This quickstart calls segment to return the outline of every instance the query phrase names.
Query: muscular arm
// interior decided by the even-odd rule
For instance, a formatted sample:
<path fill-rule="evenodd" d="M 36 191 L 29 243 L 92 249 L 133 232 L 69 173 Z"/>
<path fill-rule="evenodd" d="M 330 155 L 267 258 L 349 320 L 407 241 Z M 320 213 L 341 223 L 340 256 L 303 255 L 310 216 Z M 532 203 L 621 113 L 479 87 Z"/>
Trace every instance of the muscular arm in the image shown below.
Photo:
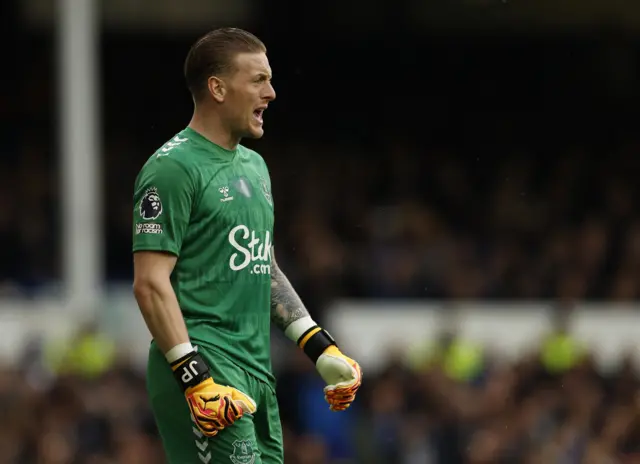
<path fill-rule="evenodd" d="M 189 343 L 189 338 L 185 323 L 174 291 L 171 285 L 170 277 L 176 262 L 176 256 L 167 253 L 151 251 L 141 251 L 134 254 L 134 294 L 145 322 L 150 332 L 160 349 L 165 353 L 177 346 Z"/>
<path fill-rule="evenodd" d="M 284 332 L 290 324 L 310 315 L 300 298 L 295 291 L 292 285 L 277 264 L 274 251 L 272 249 L 271 288 L 271 321 Z"/>

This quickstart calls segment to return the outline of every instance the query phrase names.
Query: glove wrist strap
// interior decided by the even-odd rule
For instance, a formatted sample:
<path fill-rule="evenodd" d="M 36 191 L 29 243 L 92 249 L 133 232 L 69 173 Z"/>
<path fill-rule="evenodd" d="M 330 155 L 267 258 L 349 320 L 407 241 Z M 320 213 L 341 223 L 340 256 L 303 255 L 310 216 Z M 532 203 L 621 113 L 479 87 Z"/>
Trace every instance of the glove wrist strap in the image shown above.
<path fill-rule="evenodd" d="M 194 351 L 171 363 L 171 367 L 175 378 L 184 390 L 199 384 L 205 380 L 211 377 L 208 365 L 206 363 L 200 354 Z"/>
<path fill-rule="evenodd" d="M 315 364 L 317 360 L 329 346 L 337 346 L 336 342 L 330 334 L 324 329 L 316 325 L 306 331 L 297 339 L 297 344 L 313 362 Z"/>

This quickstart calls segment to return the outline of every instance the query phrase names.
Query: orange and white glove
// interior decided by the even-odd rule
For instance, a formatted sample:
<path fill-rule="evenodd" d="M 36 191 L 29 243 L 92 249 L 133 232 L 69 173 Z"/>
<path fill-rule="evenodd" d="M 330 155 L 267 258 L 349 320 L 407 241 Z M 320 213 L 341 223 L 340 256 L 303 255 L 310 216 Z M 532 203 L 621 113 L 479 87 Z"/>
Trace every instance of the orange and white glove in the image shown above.
<path fill-rule="evenodd" d="M 332 411 L 342 411 L 348 408 L 354 401 L 362 382 L 362 371 L 358 363 L 341 352 L 332 336 L 318 325 L 309 317 L 305 317 L 291 324 L 285 331 L 285 335 L 296 342 L 299 346 L 315 364 L 318 372 L 327 385 L 324 389 L 325 397 Z"/>
<path fill-rule="evenodd" d="M 213 437 L 221 430 L 232 425 L 246 413 L 253 414 L 256 410 L 256 403 L 252 398 L 239 390 L 232 387 L 216 384 L 210 375 L 209 368 L 204 359 L 194 350 L 171 363 L 175 378 L 182 387 L 195 424 L 205 436 Z"/>
<path fill-rule="evenodd" d="M 316 362 L 316 369 L 327 385 L 324 389 L 325 397 L 332 411 L 341 411 L 347 409 L 355 399 L 357 392 L 361 385 L 362 379 L 362 372 L 358 363 L 352 359 L 344 355 L 336 345 L 331 345 L 321 354 Z"/>

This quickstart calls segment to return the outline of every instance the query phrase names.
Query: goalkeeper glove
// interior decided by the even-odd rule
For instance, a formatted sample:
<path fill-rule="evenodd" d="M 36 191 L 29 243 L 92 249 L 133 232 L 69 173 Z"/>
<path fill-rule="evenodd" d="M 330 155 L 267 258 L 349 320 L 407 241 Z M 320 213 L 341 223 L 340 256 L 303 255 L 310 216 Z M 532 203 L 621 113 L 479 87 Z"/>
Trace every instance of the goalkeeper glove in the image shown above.
<path fill-rule="evenodd" d="M 191 352 L 170 364 L 176 379 L 183 389 L 186 399 L 194 421 L 203 434 L 209 437 L 213 437 L 221 430 L 229 426 L 242 417 L 244 413 L 254 413 L 256 409 L 256 404 L 254 400 L 242 392 L 232 387 L 216 384 L 210 375 L 209 368 L 204 359 L 193 349 Z"/>
<path fill-rule="evenodd" d="M 362 379 L 362 372 L 358 363 L 341 352 L 335 341 L 328 332 L 320 327 L 308 316 L 291 324 L 287 329 L 285 333 L 288 337 L 295 340 L 297 344 L 315 364 L 318 372 L 327 385 L 324 389 L 325 397 L 332 411 L 341 411 L 347 409 L 355 399 L 357 392 L 361 385 Z"/>

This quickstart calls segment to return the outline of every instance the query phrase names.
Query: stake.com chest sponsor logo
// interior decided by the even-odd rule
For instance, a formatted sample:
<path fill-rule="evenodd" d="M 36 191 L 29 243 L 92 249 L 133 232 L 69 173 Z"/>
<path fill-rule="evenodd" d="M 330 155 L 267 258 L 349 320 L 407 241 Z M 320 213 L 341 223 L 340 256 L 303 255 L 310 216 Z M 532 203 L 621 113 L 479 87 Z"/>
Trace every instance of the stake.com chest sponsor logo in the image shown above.
<path fill-rule="evenodd" d="M 231 229 L 228 235 L 228 240 L 231 246 L 237 251 L 232 254 L 229 261 L 229 265 L 231 270 L 238 272 L 248 268 L 251 274 L 271 274 L 271 250 L 272 246 L 271 241 L 270 232 L 266 231 L 263 238 L 258 235 L 255 230 L 250 230 L 246 225 L 238 225 Z"/>

